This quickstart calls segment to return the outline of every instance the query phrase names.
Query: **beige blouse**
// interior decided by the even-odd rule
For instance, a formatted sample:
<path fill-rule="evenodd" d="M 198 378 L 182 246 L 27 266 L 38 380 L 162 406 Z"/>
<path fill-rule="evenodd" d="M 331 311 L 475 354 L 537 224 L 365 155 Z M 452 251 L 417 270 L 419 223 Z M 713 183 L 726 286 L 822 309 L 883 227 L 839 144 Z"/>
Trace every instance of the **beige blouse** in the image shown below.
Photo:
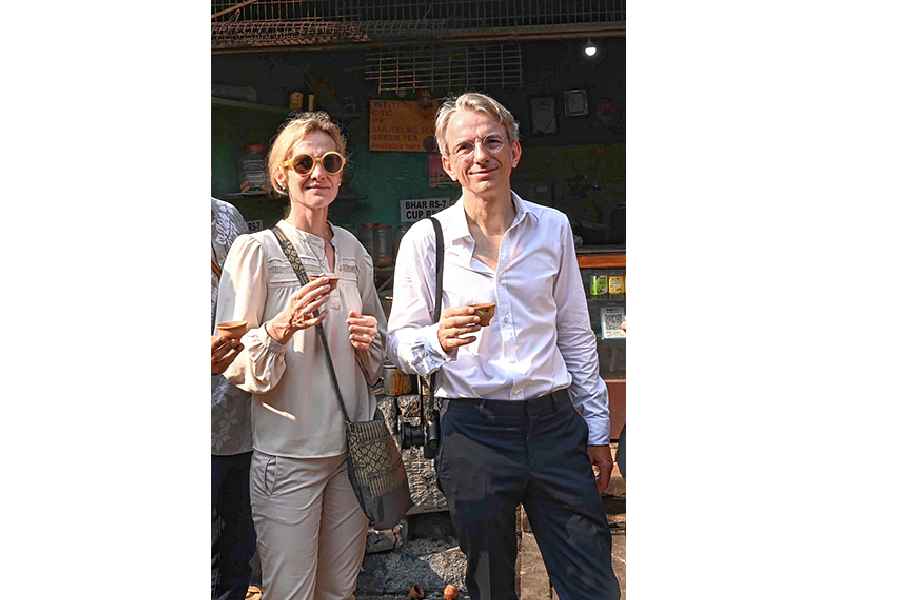
<path fill-rule="evenodd" d="M 313 328 L 297 331 L 285 345 L 269 337 L 262 325 L 286 307 L 289 296 L 299 290 L 301 286 L 274 235 L 267 230 L 236 238 L 227 258 L 218 290 L 216 321 L 247 320 L 250 331 L 242 338 L 245 348 L 225 372 L 227 380 L 253 395 L 253 449 L 272 455 L 299 458 L 336 456 L 346 451 L 343 417 L 328 371 L 324 349 Z M 376 404 L 369 388 L 382 374 L 386 320 L 374 286 L 372 259 L 358 240 L 346 230 L 332 225 L 337 286 L 324 306 L 328 311 L 323 323 L 340 388 L 352 421 L 372 419 Z M 299 230 L 282 219 L 277 225 L 294 245 L 310 278 L 328 272 L 323 239 Z M 378 332 L 367 355 L 361 358 L 350 345 L 347 318 L 352 310 L 376 317 Z"/>

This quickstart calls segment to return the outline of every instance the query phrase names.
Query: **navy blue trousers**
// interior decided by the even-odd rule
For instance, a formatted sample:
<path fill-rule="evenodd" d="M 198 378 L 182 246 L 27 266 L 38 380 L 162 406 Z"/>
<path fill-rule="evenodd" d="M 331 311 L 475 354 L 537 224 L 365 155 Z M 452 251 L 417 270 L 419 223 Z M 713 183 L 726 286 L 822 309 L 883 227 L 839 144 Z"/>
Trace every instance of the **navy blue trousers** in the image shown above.
<path fill-rule="evenodd" d="M 602 499 L 597 489 L 586 449 L 588 429 L 585 421 L 573 408 L 566 390 L 527 401 L 451 399 L 441 419 L 441 447 L 435 463 L 439 483 L 448 500 L 451 519 L 467 561 L 466 586 L 472 600 L 515 600 L 515 560 L 516 556 L 515 511 L 520 502 L 524 507 L 551 581 L 561 600 L 618 600 L 621 592 L 611 564 L 611 536 Z"/>
<path fill-rule="evenodd" d="M 252 452 L 229 456 L 212 456 L 212 553 L 211 582 L 212 600 L 245 600 L 251 573 L 250 561 L 255 549 L 255 537 L 252 522 L 249 492 L 249 471 Z"/>

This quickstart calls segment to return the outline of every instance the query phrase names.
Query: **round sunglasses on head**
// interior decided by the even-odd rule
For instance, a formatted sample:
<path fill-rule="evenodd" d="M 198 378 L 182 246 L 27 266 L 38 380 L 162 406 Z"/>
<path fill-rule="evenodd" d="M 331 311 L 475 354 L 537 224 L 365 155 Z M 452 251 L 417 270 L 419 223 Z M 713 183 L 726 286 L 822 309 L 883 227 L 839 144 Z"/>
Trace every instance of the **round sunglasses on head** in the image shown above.
<path fill-rule="evenodd" d="M 281 166 L 292 168 L 297 174 L 305 176 L 311 173 L 317 163 L 321 163 L 326 172 L 330 174 L 336 174 L 342 171 L 346 163 L 345 157 L 338 152 L 330 151 L 320 157 L 316 157 L 306 154 L 300 154 L 290 159 L 283 162 Z"/>

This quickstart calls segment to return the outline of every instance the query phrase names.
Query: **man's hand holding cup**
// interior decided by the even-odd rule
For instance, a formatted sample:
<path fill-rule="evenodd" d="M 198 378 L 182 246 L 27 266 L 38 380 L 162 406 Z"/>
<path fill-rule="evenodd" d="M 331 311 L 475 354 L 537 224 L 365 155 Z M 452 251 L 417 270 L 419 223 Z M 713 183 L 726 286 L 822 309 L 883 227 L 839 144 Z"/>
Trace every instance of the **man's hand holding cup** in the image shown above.
<path fill-rule="evenodd" d="M 443 350 L 448 353 L 453 351 L 460 347 L 474 342 L 476 339 L 472 334 L 476 333 L 482 329 L 481 319 L 477 314 L 476 309 L 470 306 L 455 308 L 448 308 L 442 312 L 437 333 L 439 342 Z"/>

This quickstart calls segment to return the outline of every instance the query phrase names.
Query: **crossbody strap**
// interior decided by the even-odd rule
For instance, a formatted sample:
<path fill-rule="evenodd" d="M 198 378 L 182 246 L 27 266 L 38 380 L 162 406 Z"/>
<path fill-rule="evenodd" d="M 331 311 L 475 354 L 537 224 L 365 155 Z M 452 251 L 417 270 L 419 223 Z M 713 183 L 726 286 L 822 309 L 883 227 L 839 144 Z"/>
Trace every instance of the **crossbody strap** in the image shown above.
<path fill-rule="evenodd" d="M 218 278 L 216 279 L 221 279 L 222 272 L 222 268 L 218 265 L 217 260 L 217 256 L 216 252 L 215 247 L 211 239 L 211 265 L 212 273 Z"/>
<path fill-rule="evenodd" d="M 277 226 L 272 226 L 271 230 L 291 265 L 302 287 L 310 282 L 307 274 L 299 258 L 293 245 L 280 230 Z M 350 418 L 346 409 L 341 391 L 338 384 L 326 337 L 321 323 L 316 324 L 316 332 L 324 347 L 330 376 L 344 416 L 345 421 L 350 422 Z"/>
<path fill-rule="evenodd" d="M 444 244 L 442 228 L 439 221 L 433 217 L 429 217 L 435 232 L 435 295 L 433 315 L 433 322 L 438 323 L 441 317 L 442 307 L 443 281 L 444 251 Z M 436 371 L 428 376 L 428 385 L 432 398 L 434 393 L 434 382 Z"/>

